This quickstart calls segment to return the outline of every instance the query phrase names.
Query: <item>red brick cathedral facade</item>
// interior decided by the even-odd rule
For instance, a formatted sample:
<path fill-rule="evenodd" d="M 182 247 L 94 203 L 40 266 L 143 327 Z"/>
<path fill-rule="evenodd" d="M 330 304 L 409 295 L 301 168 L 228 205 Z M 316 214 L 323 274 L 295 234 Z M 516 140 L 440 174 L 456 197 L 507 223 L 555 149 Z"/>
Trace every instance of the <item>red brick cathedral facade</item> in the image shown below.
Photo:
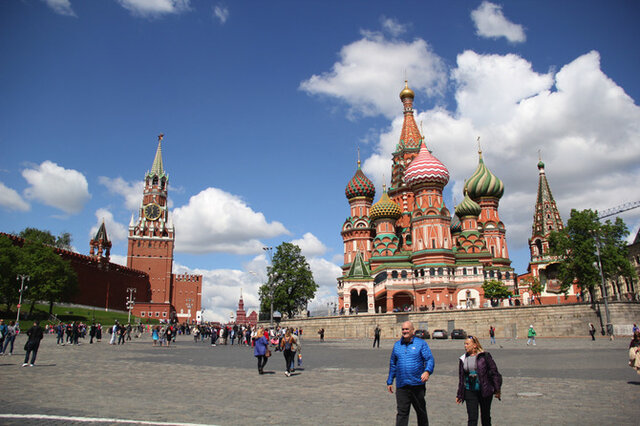
<path fill-rule="evenodd" d="M 143 318 L 150 316 L 161 319 L 175 319 L 180 322 L 199 320 L 201 311 L 202 275 L 177 275 L 172 273 L 175 233 L 167 202 L 169 179 L 163 168 L 162 153 L 162 136 L 160 134 L 156 153 L 151 170 L 145 174 L 145 183 L 137 222 L 133 214 L 129 227 L 127 264 L 129 268 L 145 272 L 149 275 L 150 287 L 150 299 L 136 303 L 133 314 Z"/>
<path fill-rule="evenodd" d="M 465 181 L 463 201 L 456 207 L 453 217 L 444 203 L 443 191 L 449 180 L 449 171 L 431 152 L 416 125 L 413 108 L 414 92 L 406 85 L 399 95 L 403 105 L 404 121 L 399 141 L 392 158 L 391 185 L 388 191 L 384 189 L 381 198 L 374 204 L 375 187 L 359 167 L 347 186 L 345 193 L 350 206 L 350 215 L 343 224 L 341 233 L 344 243 L 344 256 L 343 275 L 338 281 L 339 305 L 347 311 L 357 308 L 359 312 L 390 312 L 394 310 L 417 309 L 421 310 L 446 307 L 479 307 L 485 303 L 482 285 L 486 280 L 499 280 L 513 290 L 515 277 L 508 254 L 505 236 L 506 229 L 498 214 L 499 201 L 504 191 L 503 183 L 485 165 L 480 150 L 476 172 Z"/>

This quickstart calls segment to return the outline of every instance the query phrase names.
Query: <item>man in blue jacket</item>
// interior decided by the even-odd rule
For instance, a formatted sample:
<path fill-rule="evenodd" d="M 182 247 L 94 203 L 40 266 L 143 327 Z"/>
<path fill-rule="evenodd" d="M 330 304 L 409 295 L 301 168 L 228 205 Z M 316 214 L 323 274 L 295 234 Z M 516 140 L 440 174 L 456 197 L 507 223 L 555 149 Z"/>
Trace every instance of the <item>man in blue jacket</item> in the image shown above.
<path fill-rule="evenodd" d="M 425 400 L 426 382 L 434 370 L 434 359 L 428 345 L 424 340 L 414 337 L 414 325 L 408 321 L 402 324 L 402 338 L 394 344 L 390 360 L 389 373 L 387 384 L 389 392 L 393 394 L 393 380 L 396 379 L 396 395 L 397 407 L 396 426 L 408 425 L 409 416 L 411 405 L 415 409 L 418 420 L 418 425 L 428 425 L 428 419 Z"/>

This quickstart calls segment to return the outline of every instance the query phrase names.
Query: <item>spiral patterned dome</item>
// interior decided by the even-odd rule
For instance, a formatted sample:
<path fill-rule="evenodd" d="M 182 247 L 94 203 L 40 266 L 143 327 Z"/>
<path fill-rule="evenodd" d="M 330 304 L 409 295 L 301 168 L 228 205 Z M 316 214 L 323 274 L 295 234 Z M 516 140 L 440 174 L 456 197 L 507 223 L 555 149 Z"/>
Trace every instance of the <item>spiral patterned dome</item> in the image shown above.
<path fill-rule="evenodd" d="M 481 152 L 479 152 L 479 163 L 477 168 L 471 177 L 466 181 L 465 190 L 471 199 L 478 199 L 482 197 L 488 197 L 501 198 L 504 192 L 504 183 L 494 175 L 491 172 L 484 163 Z"/>
<path fill-rule="evenodd" d="M 446 167 L 435 157 L 430 153 L 423 141 L 418 155 L 414 158 L 405 171 L 404 178 L 407 185 L 411 186 L 423 183 L 437 183 L 443 186 L 447 184 L 449 180 L 449 173 Z"/>
<path fill-rule="evenodd" d="M 460 218 L 467 216 L 475 216 L 475 217 L 479 216 L 481 212 L 481 208 L 479 204 L 473 201 L 469 196 L 467 192 L 463 201 L 455 207 L 455 214 Z"/>
<path fill-rule="evenodd" d="M 358 160 L 358 166 L 357 170 L 355 174 L 346 187 L 345 192 L 347 199 L 351 199 L 357 197 L 365 197 L 373 199 L 375 195 L 375 187 L 373 183 L 362 171 L 360 167 L 360 163 Z"/>
<path fill-rule="evenodd" d="M 454 234 L 462 231 L 462 225 L 457 215 L 453 215 L 451 222 L 450 229 L 452 234 Z"/>
<path fill-rule="evenodd" d="M 382 195 L 380 200 L 373 205 L 370 210 L 369 215 L 371 221 L 383 218 L 398 219 L 402 213 L 399 206 L 392 200 L 388 196 L 386 190 L 385 190 Z"/>

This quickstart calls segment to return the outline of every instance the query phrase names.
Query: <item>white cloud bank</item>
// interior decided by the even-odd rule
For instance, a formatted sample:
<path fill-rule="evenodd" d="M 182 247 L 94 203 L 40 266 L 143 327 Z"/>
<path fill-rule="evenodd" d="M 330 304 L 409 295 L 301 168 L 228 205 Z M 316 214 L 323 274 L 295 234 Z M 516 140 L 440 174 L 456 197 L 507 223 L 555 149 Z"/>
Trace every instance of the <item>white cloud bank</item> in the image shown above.
<path fill-rule="evenodd" d="M 340 52 L 340 61 L 334 64 L 331 71 L 312 76 L 300 84 L 300 89 L 312 95 L 323 95 L 339 99 L 349 106 L 351 114 L 360 114 L 367 116 L 383 115 L 390 118 L 397 116 L 398 110 L 398 95 L 400 91 L 396 83 L 406 74 L 410 80 L 412 89 L 430 95 L 442 94 L 446 81 L 446 71 L 443 60 L 434 53 L 426 41 L 417 39 L 410 43 L 386 40 L 380 33 L 363 32 L 363 38 L 343 47 Z"/>
<path fill-rule="evenodd" d="M 48 160 L 37 166 L 23 170 L 22 175 L 30 185 L 24 192 L 25 197 L 59 209 L 69 214 L 78 213 L 82 210 L 85 204 L 90 198 L 87 181 L 84 175 L 76 170 L 66 169 Z"/>
<path fill-rule="evenodd" d="M 120 5 L 129 11 L 132 15 L 142 17 L 149 18 L 158 17 L 164 15 L 181 13 L 190 10 L 190 0 L 117 0 Z"/>
<path fill-rule="evenodd" d="M 116 178 L 112 178 L 101 176 L 99 178 L 99 183 L 106 187 L 110 193 L 121 195 L 125 200 L 125 205 L 128 210 L 135 211 L 139 208 L 142 198 L 144 186 L 144 181 L 138 181 L 128 182 L 120 177 Z"/>
<path fill-rule="evenodd" d="M 278 221 L 268 222 L 262 213 L 254 211 L 239 197 L 219 189 L 210 187 L 191 197 L 188 204 L 173 210 L 173 218 L 176 229 L 181 230 L 176 235 L 176 251 L 195 253 L 223 252 L 237 254 L 249 254 L 261 252 L 264 245 L 259 239 L 264 238 L 270 238 L 290 232 Z"/>
<path fill-rule="evenodd" d="M 505 17 L 502 11 L 502 7 L 493 3 L 484 0 L 479 7 L 471 12 L 471 17 L 476 27 L 476 34 L 482 37 L 498 39 L 496 38 L 504 37 L 509 41 L 513 43 L 520 43 L 526 41 L 526 36 L 522 26 L 511 22 Z"/>
<path fill-rule="evenodd" d="M 50 8 L 56 13 L 65 16 L 71 16 L 75 17 L 76 15 L 72 8 L 71 4 L 69 0 L 43 0 L 47 5 Z"/>
<path fill-rule="evenodd" d="M 95 236 L 98 229 L 101 224 L 104 221 L 108 237 L 111 242 L 122 241 L 126 239 L 128 235 L 128 229 L 123 224 L 116 222 L 112 213 L 108 209 L 100 208 L 95 213 L 98 222 L 91 228 L 89 236 L 91 239 Z"/>
<path fill-rule="evenodd" d="M 449 186 L 458 202 L 462 200 L 463 181 L 473 173 L 478 161 L 476 138 L 481 135 L 484 160 L 491 171 L 505 183 L 505 194 L 500 204 L 500 215 L 506 226 L 510 249 L 525 249 L 530 234 L 538 180 L 538 150 L 541 150 L 551 188 L 565 223 L 572 208 L 601 210 L 640 199 L 640 188 L 632 183 L 640 181 L 640 109 L 624 91 L 601 71 L 599 52 L 589 52 L 562 66 L 558 72 L 536 73 L 531 63 L 516 55 L 483 55 L 469 50 L 458 55 L 456 67 L 450 71 L 449 78 L 458 107 L 453 111 L 438 107 L 418 113 L 416 119 L 424 122 L 424 131 L 428 146 L 448 168 L 452 177 Z M 391 154 L 398 142 L 402 123 L 402 106 L 397 96 L 402 87 L 402 81 L 397 75 L 393 61 L 379 61 L 368 58 L 355 65 L 348 62 L 356 58 L 362 58 L 375 52 L 406 51 L 408 44 L 398 41 L 366 39 L 343 47 L 342 62 L 333 65 L 334 72 L 322 78 L 315 76 L 301 84 L 303 88 L 319 80 L 322 84 L 314 85 L 315 92 L 347 102 L 352 110 L 361 109 L 362 97 L 343 96 L 347 74 L 340 70 L 375 63 L 378 68 L 366 81 L 370 88 L 394 86 L 385 99 L 367 98 L 367 111 L 394 117 L 388 127 L 381 132 L 373 154 L 364 161 L 363 171 L 379 185 L 381 175 L 389 176 L 391 168 Z M 624 216 L 630 229 L 636 229 L 640 211 L 635 209 Z M 429 62 L 439 62 L 431 51 L 418 49 L 412 54 L 425 56 Z M 411 58 L 412 63 L 421 63 L 425 59 Z M 418 39 L 411 45 L 427 45 Z"/>
<path fill-rule="evenodd" d="M 1 206 L 10 211 L 30 211 L 30 206 L 18 193 L 18 192 L 6 186 L 0 181 L 0 206 Z"/>

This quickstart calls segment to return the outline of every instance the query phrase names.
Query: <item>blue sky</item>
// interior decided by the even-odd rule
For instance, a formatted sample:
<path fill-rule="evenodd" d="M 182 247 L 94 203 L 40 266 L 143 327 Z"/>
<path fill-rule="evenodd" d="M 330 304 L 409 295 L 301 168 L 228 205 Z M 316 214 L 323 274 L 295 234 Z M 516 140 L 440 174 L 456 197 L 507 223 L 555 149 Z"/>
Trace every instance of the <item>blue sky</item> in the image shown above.
<path fill-rule="evenodd" d="M 0 2 L 0 231 L 17 232 L 28 226 L 72 234 L 75 250 L 87 254 L 90 235 L 104 218 L 113 244 L 113 261 L 125 262 L 127 226 L 140 201 L 143 175 L 151 167 L 159 133 L 165 133 L 163 153 L 176 229 L 175 272 L 203 273 L 206 317 L 224 319 L 236 305 L 242 287 L 246 306 L 257 307 L 257 288 L 267 264 L 262 247 L 293 241 L 302 246 L 320 286 L 315 308 L 336 299 L 335 285 L 342 259 L 341 226 L 349 211 L 343 190 L 355 171 L 359 146 L 365 173 L 376 183 L 379 196 L 384 178 L 390 176 L 390 155 L 399 137 L 403 109 L 398 97 L 406 76 L 416 94 L 415 109 L 432 152 L 449 168 L 452 178 L 444 194 L 450 210 L 462 199 L 461 187 L 477 166 L 476 137 L 480 135 L 486 164 L 506 185 L 499 211 L 506 226 L 510 255 L 519 274 L 525 272 L 537 181 L 538 149 L 542 153 L 551 187 L 565 222 L 571 208 L 605 209 L 640 199 L 640 81 L 639 28 L 640 8 L 635 1 L 521 1 L 504 3 L 450 1 L 337 1 L 225 2 L 190 0 L 107 0 L 96 2 L 65 0 L 26 0 Z M 640 224 L 640 209 L 621 215 L 635 234 Z"/>

